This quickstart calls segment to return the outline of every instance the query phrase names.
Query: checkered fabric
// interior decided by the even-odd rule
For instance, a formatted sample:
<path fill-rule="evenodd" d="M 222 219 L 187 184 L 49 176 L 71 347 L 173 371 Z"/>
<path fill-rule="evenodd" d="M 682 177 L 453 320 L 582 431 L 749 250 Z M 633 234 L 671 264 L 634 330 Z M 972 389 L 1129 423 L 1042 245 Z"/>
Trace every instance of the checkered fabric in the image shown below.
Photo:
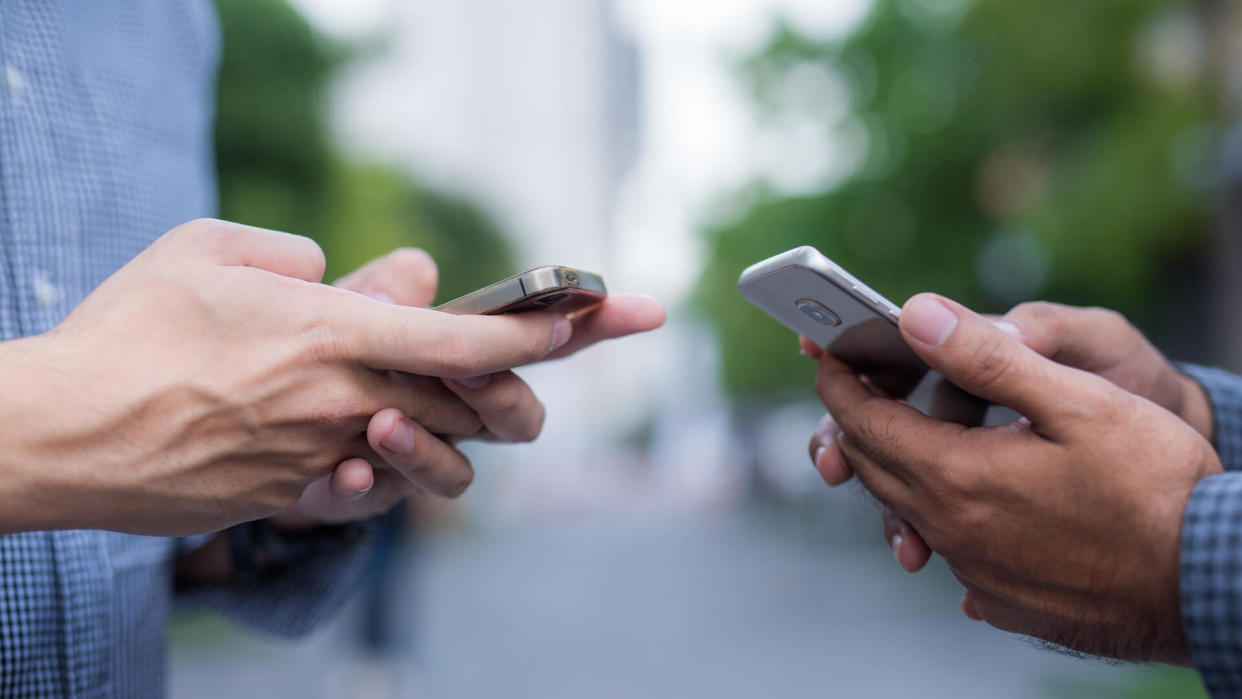
<path fill-rule="evenodd" d="M 54 326 L 103 280 L 174 225 L 214 212 L 215 200 L 210 135 L 218 40 L 214 14 L 207 0 L 0 0 L 0 340 L 40 333 Z M 175 595 L 172 572 L 177 555 L 202 541 L 160 539 L 93 531 L 39 532 L 0 537 L 0 697 L 150 697 L 165 694 L 165 627 Z M 356 541 L 337 538 L 288 569 L 229 588 L 194 590 L 193 595 L 262 630 L 286 636 L 303 633 L 338 605 L 361 568 L 355 559 L 365 554 Z"/>
<path fill-rule="evenodd" d="M 1219 370 L 1183 365 L 1182 370 L 1203 385 L 1212 405 L 1214 417 L 1214 444 L 1227 473 L 1203 479 L 1193 490 L 1183 521 L 1180 560 L 1182 617 L 1192 657 L 1206 687 L 1214 697 L 1242 697 L 1242 378 Z"/>
<path fill-rule="evenodd" d="M 1242 377 L 1222 370 L 1191 365 L 1179 365 L 1179 369 L 1196 380 L 1205 390 L 1213 407 L 1214 425 L 1214 444 L 1226 471 L 1242 471 Z"/>

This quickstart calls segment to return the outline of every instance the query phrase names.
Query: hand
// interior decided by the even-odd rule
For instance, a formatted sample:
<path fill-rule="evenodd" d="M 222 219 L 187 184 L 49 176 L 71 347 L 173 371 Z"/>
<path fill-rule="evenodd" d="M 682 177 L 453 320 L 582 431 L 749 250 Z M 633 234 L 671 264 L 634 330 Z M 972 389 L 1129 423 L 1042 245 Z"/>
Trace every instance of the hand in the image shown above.
<path fill-rule="evenodd" d="M 1110 310 L 1095 308 L 1079 308 L 1043 302 L 1018 305 L 996 323 L 1036 352 L 1057 363 L 1094 374 L 1129 392 L 1147 399 L 1180 417 L 1209 441 L 1213 438 L 1213 423 L 1210 403 L 1202 387 L 1193 379 L 1180 372 L 1122 315 Z"/>
<path fill-rule="evenodd" d="M 448 497 L 458 497 L 474 478 L 469 460 L 448 442 L 432 434 L 394 408 L 377 413 L 367 428 L 367 440 L 377 462 L 355 457 L 338 466 L 333 473 L 310 485 L 294 508 L 273 518 L 274 523 L 291 529 L 366 519 L 381 514 L 412 493 L 425 492 Z M 511 371 L 459 380 L 445 380 L 445 385 L 481 418 L 484 430 L 468 438 L 513 443 L 534 441 L 541 431 L 546 411 L 527 384 Z M 432 258 L 421 250 L 401 249 L 376 260 L 337 282 L 337 286 L 392 303 L 424 307 L 434 301 L 439 273 Z M 637 295 L 615 295 L 599 309 L 575 319 L 571 342 L 547 358 L 560 358 L 602 340 L 654 329 L 663 323 L 665 313 L 657 300 Z"/>
<path fill-rule="evenodd" d="M 1019 338 L 1034 351 L 1055 362 L 1095 374 L 1130 392 L 1148 399 L 1179 416 L 1210 441 L 1212 437 L 1213 421 L 1210 403 L 1201 386 L 1193 379 L 1181 373 L 1135 328 L 1122 315 L 1105 309 L 1072 307 L 1043 302 L 1021 304 L 994 322 L 1004 331 Z M 910 525 L 886 510 L 882 515 L 884 537 L 902 567 L 912 573 L 921 570 L 929 560 L 931 551 Z M 852 476 L 834 441 L 839 431 L 831 417 L 827 416 L 817 429 L 810 446 L 813 461 L 827 483 L 835 486 L 845 482 Z M 803 342 L 803 352 L 817 358 L 822 352 L 812 344 Z"/>
<path fill-rule="evenodd" d="M 431 433 L 456 438 L 477 434 L 484 426 L 479 416 L 440 381 L 499 372 L 540 359 L 569 342 L 573 324 L 554 313 L 531 313 L 516 317 L 455 316 L 388 304 L 318 283 L 323 271 L 323 253 L 309 239 L 215 221 L 195 221 L 171 231 L 100 286 L 60 325 L 47 334 L 0 345 L 0 366 L 7 389 L 0 422 L 4 500 L 0 530 L 98 528 L 144 534 L 179 535 L 212 531 L 290 508 L 309 484 L 352 457 L 368 458 L 374 449 L 364 436 L 376 414 L 393 406 Z"/>
<path fill-rule="evenodd" d="M 947 562 L 969 592 L 969 610 L 998 628 L 1036 636 L 1083 652 L 1126 659 L 1183 662 L 1188 659 L 1178 603 L 1178 559 L 1181 519 L 1191 490 L 1200 479 L 1223 470 L 1210 444 L 1176 415 L 1095 375 L 1044 359 L 999 327 L 957 304 L 931 295 L 919 295 L 908 303 L 901 322 L 903 337 L 931 367 L 969 392 L 1018 411 L 1025 419 L 1002 427 L 970 428 L 936 421 L 899 402 L 875 394 L 849 368 L 827 355 L 821 360 L 818 390 L 830 412 L 839 420 L 841 454 L 869 491 L 917 530 Z"/>

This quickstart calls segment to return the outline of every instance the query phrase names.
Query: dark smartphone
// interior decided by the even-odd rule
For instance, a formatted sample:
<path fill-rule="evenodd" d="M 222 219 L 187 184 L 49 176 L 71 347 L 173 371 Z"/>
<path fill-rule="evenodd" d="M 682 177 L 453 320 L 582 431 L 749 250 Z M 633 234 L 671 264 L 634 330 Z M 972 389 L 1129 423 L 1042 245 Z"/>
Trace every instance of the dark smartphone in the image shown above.
<path fill-rule="evenodd" d="M 548 309 L 568 314 L 585 312 L 601 304 L 608 295 L 603 279 L 599 275 L 565 266 L 543 266 L 518 274 L 438 306 L 435 310 L 456 314 L 496 315 Z"/>

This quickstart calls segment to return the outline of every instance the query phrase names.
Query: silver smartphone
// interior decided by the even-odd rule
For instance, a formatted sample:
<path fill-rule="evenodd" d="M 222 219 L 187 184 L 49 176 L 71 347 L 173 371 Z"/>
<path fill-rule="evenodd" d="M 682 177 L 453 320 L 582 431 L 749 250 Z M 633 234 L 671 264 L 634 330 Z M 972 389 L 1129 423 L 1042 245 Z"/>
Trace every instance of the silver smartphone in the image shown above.
<path fill-rule="evenodd" d="M 793 331 L 809 339 L 829 353 L 864 374 L 877 386 L 894 397 L 903 398 L 928 415 L 968 425 L 982 425 L 988 406 L 986 402 L 963 391 L 930 370 L 902 338 L 898 324 L 902 310 L 812 247 L 804 246 L 780 254 L 751 266 L 742 273 L 739 284 L 741 294 L 762 310 Z"/>
<path fill-rule="evenodd" d="M 462 315 L 497 315 L 536 310 L 555 310 L 568 315 L 585 312 L 601 304 L 608 295 L 602 276 L 566 266 L 543 266 L 518 274 L 438 306 L 435 310 Z"/>

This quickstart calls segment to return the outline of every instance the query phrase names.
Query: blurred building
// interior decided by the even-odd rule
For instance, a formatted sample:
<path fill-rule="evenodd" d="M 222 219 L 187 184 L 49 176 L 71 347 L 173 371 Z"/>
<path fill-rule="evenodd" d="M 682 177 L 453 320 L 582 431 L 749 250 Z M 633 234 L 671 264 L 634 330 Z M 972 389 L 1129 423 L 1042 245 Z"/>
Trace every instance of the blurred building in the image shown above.
<path fill-rule="evenodd" d="M 365 52 L 346 69 L 331 100 L 336 126 L 346 148 L 413 168 L 423 180 L 467 193 L 491 212 L 513 236 L 520 265 L 567 264 L 603 273 L 612 289 L 635 288 L 617 252 L 624 245 L 617 234 L 617 212 L 625 180 L 638 159 L 642 139 L 643 87 L 641 52 L 617 14 L 614 0 L 410 0 L 401 2 L 373 1 L 369 10 L 352 9 L 352 15 L 369 14 L 372 20 L 338 33 L 364 45 L 378 35 L 383 41 L 369 60 Z M 539 367 L 522 371 L 550 410 L 543 440 L 529 448 L 496 450 L 471 447 L 481 475 L 472 495 L 485 517 L 509 509 L 580 509 L 627 492 L 642 451 L 611 448 L 625 434 L 641 429 L 663 384 L 652 363 L 668 366 L 674 359 L 667 351 L 630 341 L 575 357 L 571 366 Z M 330 32 L 334 12 L 351 15 L 326 3 L 302 2 Z M 664 361 L 638 361 L 636 357 L 665 357 Z"/>
<path fill-rule="evenodd" d="M 620 30 L 610 0 L 413 0 L 390 4 L 382 13 L 384 34 L 391 43 L 378 61 L 359 61 L 340 82 L 337 120 L 348 145 L 403 163 L 415 163 L 423 176 L 466 190 L 481 198 L 519 238 L 519 255 L 525 264 L 563 263 L 605 270 L 620 179 L 635 158 L 639 137 L 640 86 L 639 55 L 634 43 Z"/>

